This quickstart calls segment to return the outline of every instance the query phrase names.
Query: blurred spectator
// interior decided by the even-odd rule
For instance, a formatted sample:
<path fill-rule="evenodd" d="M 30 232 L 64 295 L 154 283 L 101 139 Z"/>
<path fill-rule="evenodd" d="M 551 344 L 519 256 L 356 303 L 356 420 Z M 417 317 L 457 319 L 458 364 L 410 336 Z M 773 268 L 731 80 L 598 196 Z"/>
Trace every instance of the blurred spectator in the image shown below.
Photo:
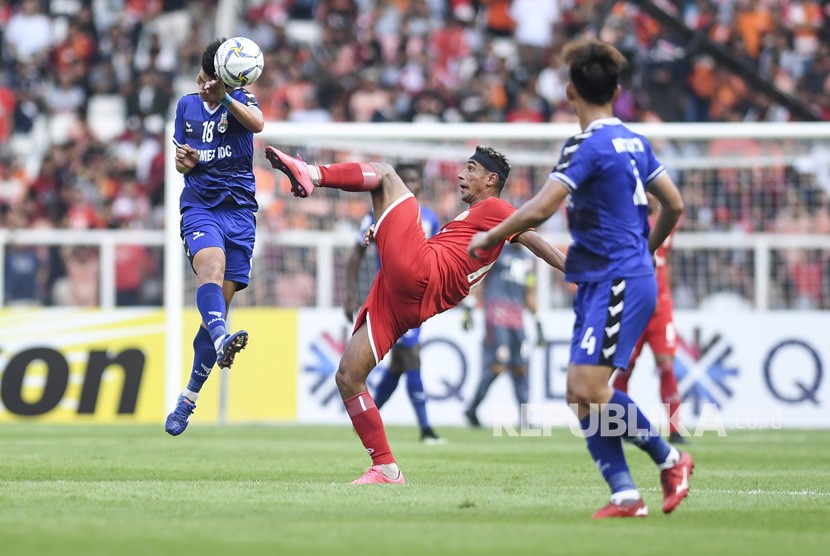
<path fill-rule="evenodd" d="M 23 0 L 19 6 L 19 10 L 12 15 L 4 32 L 3 36 L 5 43 L 3 50 L 7 60 L 25 63 L 33 62 L 38 63 L 46 57 L 50 43 L 51 33 L 51 25 L 49 17 L 41 12 L 39 0 Z"/>
<path fill-rule="evenodd" d="M 4 267 L 4 302 L 8 305 L 39 305 L 43 303 L 46 274 L 46 248 L 19 243 L 24 239 L 25 235 L 18 235 L 17 239 L 6 245 Z M 22 209 L 10 210 L 4 206 L 0 211 L 0 220 L 9 231 L 22 230 L 29 226 Z"/>
<path fill-rule="evenodd" d="M 615 110 L 625 121 L 792 121 L 789 110 L 720 66 L 717 60 L 688 48 L 632 3 L 587 0 L 259 0 L 244 4 L 232 29 L 257 41 L 267 55 L 264 75 L 252 87 L 268 121 L 574 122 L 563 92 L 568 79 L 558 59 L 560 45 L 574 36 L 596 36 L 619 47 L 630 63 Z M 214 38 L 217 3 L 211 0 L 53 2 L 0 0 L 0 53 L 6 63 L 0 66 L 0 205 L 27 206 L 26 218 L 49 226 L 86 229 L 120 225 L 149 228 L 158 225 L 164 196 L 164 123 L 170 119 L 172 100 L 192 89 L 202 45 Z M 690 140 L 661 144 L 662 152 L 681 161 L 675 167 L 688 204 L 684 230 L 754 232 L 824 225 L 830 220 L 821 190 L 830 188 L 826 145 L 762 141 L 702 144 Z M 830 3 L 816 0 L 684 0 L 657 3 L 691 28 L 715 41 L 763 78 L 812 108 L 830 122 Z M 322 195 L 314 204 L 299 209 L 285 202 L 285 183 L 276 183 L 259 194 L 263 218 L 275 229 L 294 227 L 332 229 L 338 225 L 355 225 L 362 211 L 334 196 Z M 830 257 L 794 261 L 784 252 L 773 284 L 793 302 L 830 305 Z M 458 200 L 452 185 L 456 169 L 437 159 L 428 163 L 434 175 L 433 203 L 445 218 L 454 216 Z M 515 185 L 520 198 L 531 193 L 549 168 L 530 168 Z M 748 169 L 744 157 L 783 158 L 782 166 Z M 691 285 L 678 291 L 694 300 L 703 295 Z M 730 163 L 700 167 L 703 156 Z M 51 265 L 64 272 L 56 250 L 51 250 Z M 812 277 L 820 266 L 821 296 Z M 694 261 L 697 269 L 713 264 L 703 257 Z"/>
<path fill-rule="evenodd" d="M 97 249 L 92 247 L 66 247 L 61 249 L 61 255 L 66 271 L 66 275 L 57 279 L 52 287 L 52 298 L 54 305 L 73 307 L 93 307 L 99 305 L 98 293 L 99 271 L 99 261 Z"/>
<path fill-rule="evenodd" d="M 116 306 L 156 305 L 160 300 L 147 293 L 160 289 L 156 283 L 154 288 L 148 287 L 158 281 L 156 277 L 158 270 L 156 261 L 144 245 L 130 245 L 118 244 L 115 251 Z"/>

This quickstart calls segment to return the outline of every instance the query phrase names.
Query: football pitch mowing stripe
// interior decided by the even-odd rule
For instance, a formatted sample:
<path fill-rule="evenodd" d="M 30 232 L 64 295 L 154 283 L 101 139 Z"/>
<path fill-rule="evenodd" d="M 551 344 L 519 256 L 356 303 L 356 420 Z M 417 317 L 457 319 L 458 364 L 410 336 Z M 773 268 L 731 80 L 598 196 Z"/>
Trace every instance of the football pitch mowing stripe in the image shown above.
<path fill-rule="evenodd" d="M 347 483 L 364 472 L 370 461 L 349 427 L 257 426 L 217 427 L 194 423 L 181 437 L 171 438 L 159 426 L 0 425 L 0 555 L 123 555 L 190 554 L 205 555 L 294 554 L 359 555 L 486 554 L 514 556 L 544 554 L 678 555 L 683 554 L 820 554 L 830 545 L 830 431 L 729 431 L 725 438 L 712 433 L 693 439 L 688 448 L 697 461 L 690 497 L 671 515 L 662 515 L 658 473 L 646 455 L 630 445 L 626 455 L 651 514 L 645 519 L 591 521 L 590 514 L 608 501 L 608 492 L 581 439 L 561 429 L 546 437 L 494 437 L 491 430 L 448 429 L 440 431 L 449 443 L 441 446 L 421 446 L 414 428 L 390 427 L 390 441 L 409 484 L 355 486 Z"/>

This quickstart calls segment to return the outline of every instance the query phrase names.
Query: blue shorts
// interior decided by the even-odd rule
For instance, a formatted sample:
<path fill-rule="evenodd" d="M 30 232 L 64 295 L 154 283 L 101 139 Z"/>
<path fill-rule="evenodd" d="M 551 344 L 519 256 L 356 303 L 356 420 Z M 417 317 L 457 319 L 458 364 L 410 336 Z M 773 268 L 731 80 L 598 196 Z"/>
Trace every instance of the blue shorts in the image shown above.
<path fill-rule="evenodd" d="M 249 282 L 255 237 L 256 221 L 254 212 L 247 208 L 241 208 L 234 202 L 226 202 L 209 209 L 192 207 L 185 209 L 181 216 L 180 230 L 187 257 L 192 265 L 195 254 L 202 249 L 209 247 L 218 247 L 224 250 L 226 261 L 224 279 L 235 282 L 238 290 L 244 289 Z"/>
<path fill-rule="evenodd" d="M 393 347 L 398 347 L 409 348 L 414 347 L 419 345 L 420 339 L 420 327 L 407 330 L 399 339 Z"/>
<path fill-rule="evenodd" d="M 514 329 L 497 326 L 487 328 L 483 346 L 484 368 L 489 368 L 496 364 L 512 367 L 527 367 L 529 350 L 524 329 Z"/>
<path fill-rule="evenodd" d="M 583 283 L 579 283 L 574 303 L 575 321 L 570 356 L 570 363 L 584 365 L 597 365 L 626 368 L 635 345 L 645 329 L 655 309 L 657 296 L 656 280 L 653 275 Z"/>

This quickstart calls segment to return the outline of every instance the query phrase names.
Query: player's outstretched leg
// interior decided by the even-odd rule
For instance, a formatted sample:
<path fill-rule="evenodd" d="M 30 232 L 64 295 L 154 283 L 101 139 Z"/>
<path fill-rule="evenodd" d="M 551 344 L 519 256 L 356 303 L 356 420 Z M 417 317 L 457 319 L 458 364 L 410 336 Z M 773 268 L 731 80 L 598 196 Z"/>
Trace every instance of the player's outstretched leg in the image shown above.
<path fill-rule="evenodd" d="M 270 146 L 266 146 L 265 151 L 265 155 L 274 169 L 281 171 L 287 175 L 291 183 L 291 189 L 294 196 L 304 198 L 310 195 L 315 187 L 310 176 L 307 163 L 298 158 L 292 157 Z"/>
<path fill-rule="evenodd" d="M 660 476 L 664 497 L 662 509 L 664 513 L 671 513 L 689 493 L 689 479 L 693 472 L 694 466 L 694 462 L 691 456 L 685 452 L 680 452 L 680 459 L 672 466 L 662 470 Z"/>
<path fill-rule="evenodd" d="M 293 194 L 298 197 L 308 197 L 315 187 L 324 187 L 338 189 L 350 192 L 370 192 L 379 189 L 381 182 L 381 176 L 374 164 L 362 162 L 349 162 L 321 165 L 308 164 L 299 158 L 292 157 L 268 145 L 265 150 L 265 155 L 274 169 L 281 171 L 289 177 Z M 396 199 L 402 193 L 398 191 L 393 196 L 392 200 Z M 401 188 L 407 192 L 405 185 L 398 179 Z M 377 213 L 381 215 L 383 211 L 375 207 Z"/>
<path fill-rule="evenodd" d="M 184 432 L 189 422 L 190 417 L 197 405 L 182 394 L 178 397 L 176 406 L 172 412 L 168 415 L 165 425 L 165 430 L 171 435 L 176 436 Z"/>
<path fill-rule="evenodd" d="M 222 339 L 217 348 L 217 353 L 216 362 L 221 369 L 228 370 L 232 367 L 236 354 L 247 346 L 249 335 L 244 329 L 232 334 L 228 334 Z"/>

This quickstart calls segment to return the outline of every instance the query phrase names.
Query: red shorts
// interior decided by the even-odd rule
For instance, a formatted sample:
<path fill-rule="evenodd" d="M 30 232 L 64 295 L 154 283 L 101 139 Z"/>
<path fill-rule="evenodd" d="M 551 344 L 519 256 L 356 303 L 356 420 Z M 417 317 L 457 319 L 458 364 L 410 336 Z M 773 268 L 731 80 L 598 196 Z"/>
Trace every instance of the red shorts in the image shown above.
<path fill-rule="evenodd" d="M 635 346 L 630 361 L 631 366 L 639 356 L 646 341 L 655 355 L 667 355 L 674 356 L 677 349 L 677 339 L 675 327 L 673 321 L 673 308 L 670 297 L 666 300 L 659 299 L 654 313 L 642 335 Z"/>
<path fill-rule="evenodd" d="M 375 228 L 375 238 L 381 263 L 380 268 L 364 304 L 356 317 L 354 331 L 366 322 L 376 363 L 380 361 L 403 333 L 422 324 L 422 304 L 428 283 L 437 270 L 435 251 L 428 247 L 421 221 L 419 204 L 413 195 L 409 195 L 399 199 L 389 207 L 377 221 Z"/>

